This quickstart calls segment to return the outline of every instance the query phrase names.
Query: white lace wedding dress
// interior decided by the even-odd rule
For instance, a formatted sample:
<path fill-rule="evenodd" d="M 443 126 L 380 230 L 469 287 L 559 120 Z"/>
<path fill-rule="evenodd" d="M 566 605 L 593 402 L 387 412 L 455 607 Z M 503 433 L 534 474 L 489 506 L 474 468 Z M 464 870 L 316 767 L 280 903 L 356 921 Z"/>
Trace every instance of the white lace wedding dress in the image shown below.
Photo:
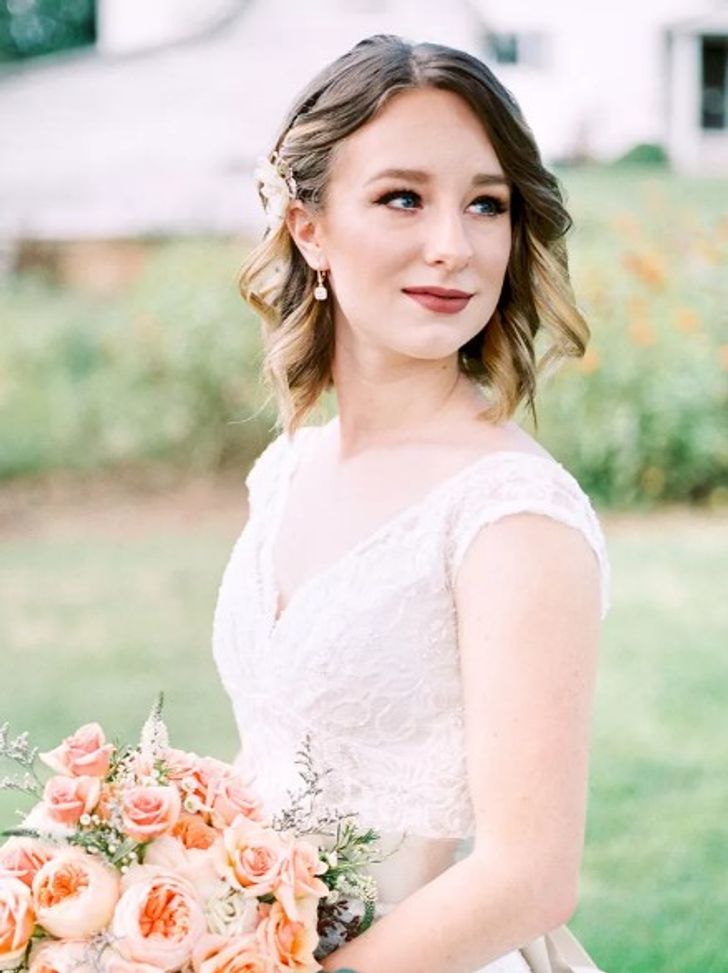
<path fill-rule="evenodd" d="M 323 778 L 322 805 L 359 812 L 361 824 L 381 831 L 385 849 L 393 848 L 407 835 L 397 852 L 374 869 L 379 885 L 379 916 L 454 863 L 475 831 L 466 773 L 453 581 L 466 549 L 481 528 L 510 513 L 529 511 L 547 515 L 584 533 L 601 566 L 602 619 L 609 607 L 610 570 L 603 534 L 590 501 L 571 474 L 551 457 L 515 451 L 490 452 L 444 480 L 294 592 L 289 604 L 277 618 L 278 595 L 272 568 L 272 543 L 281 520 L 289 482 L 302 451 L 322 427 L 305 425 L 290 439 L 284 432 L 264 449 L 248 475 L 249 518 L 232 551 L 220 585 L 213 630 L 213 655 L 234 710 L 243 748 L 237 758 L 257 775 L 255 785 L 272 813 L 287 804 L 287 790 L 302 787 L 295 758 L 305 735 L 310 732 L 316 763 L 333 771 Z M 476 973 L 529 973 L 524 958 L 514 950 Z"/>

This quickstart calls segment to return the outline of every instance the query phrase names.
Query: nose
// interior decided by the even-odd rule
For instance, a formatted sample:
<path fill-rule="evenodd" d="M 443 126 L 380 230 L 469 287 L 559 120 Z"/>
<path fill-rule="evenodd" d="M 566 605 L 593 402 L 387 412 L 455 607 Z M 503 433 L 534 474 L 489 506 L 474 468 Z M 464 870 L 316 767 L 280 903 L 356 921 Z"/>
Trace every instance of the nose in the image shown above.
<path fill-rule="evenodd" d="M 424 250 L 424 256 L 427 263 L 433 265 L 442 264 L 450 271 L 461 269 L 469 263 L 473 255 L 473 249 L 463 222 L 463 215 L 454 207 L 449 206 L 432 210 L 432 215 L 425 228 L 426 240 Z"/>

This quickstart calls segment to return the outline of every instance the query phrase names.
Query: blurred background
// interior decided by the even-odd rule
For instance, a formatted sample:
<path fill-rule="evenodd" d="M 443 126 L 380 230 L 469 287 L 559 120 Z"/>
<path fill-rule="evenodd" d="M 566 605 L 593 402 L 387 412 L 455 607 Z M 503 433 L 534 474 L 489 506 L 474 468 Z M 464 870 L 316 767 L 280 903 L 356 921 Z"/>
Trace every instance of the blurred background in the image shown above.
<path fill-rule="evenodd" d="M 728 970 L 723 933 L 728 889 L 725 746 L 728 514 L 728 3 L 677 0 L 587 4 L 573 0 L 309 0 L 0 0 L 0 719 L 47 750 L 85 721 L 100 720 L 110 735 L 134 740 L 159 688 L 166 690 L 166 715 L 176 745 L 232 760 L 238 749 L 230 704 L 219 683 L 210 651 L 212 612 L 224 565 L 247 516 L 243 476 L 273 433 L 275 414 L 259 379 L 261 355 L 257 321 L 237 295 L 236 276 L 243 254 L 264 228 L 251 170 L 269 149 L 287 105 L 314 72 L 368 34 L 385 32 L 462 47 L 486 61 L 519 101 L 550 166 L 562 182 L 575 225 L 569 237 L 573 284 L 593 334 L 586 356 L 566 366 L 541 392 L 537 434 L 525 413 L 515 417 L 575 475 L 594 502 L 606 534 L 613 571 L 612 610 L 605 623 L 594 723 L 588 828 L 579 910 L 570 925 L 610 973 L 720 973 Z M 11 823 L 23 795 L 0 793 L 0 821 Z"/>

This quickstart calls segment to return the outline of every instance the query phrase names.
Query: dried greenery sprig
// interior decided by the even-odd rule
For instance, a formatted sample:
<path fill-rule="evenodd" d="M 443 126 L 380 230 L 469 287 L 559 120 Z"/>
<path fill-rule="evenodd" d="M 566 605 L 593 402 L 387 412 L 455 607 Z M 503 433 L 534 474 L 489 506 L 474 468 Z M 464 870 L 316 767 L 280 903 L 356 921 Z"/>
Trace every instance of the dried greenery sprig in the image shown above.
<path fill-rule="evenodd" d="M 40 799 L 42 797 L 43 783 L 35 769 L 35 761 L 40 747 L 30 747 L 27 730 L 13 739 L 9 738 L 9 722 L 5 722 L 0 728 L 0 758 L 4 757 L 18 764 L 26 769 L 26 773 L 22 778 L 18 776 L 12 777 L 6 775 L 0 779 L 0 790 L 15 790 L 30 794 Z"/>

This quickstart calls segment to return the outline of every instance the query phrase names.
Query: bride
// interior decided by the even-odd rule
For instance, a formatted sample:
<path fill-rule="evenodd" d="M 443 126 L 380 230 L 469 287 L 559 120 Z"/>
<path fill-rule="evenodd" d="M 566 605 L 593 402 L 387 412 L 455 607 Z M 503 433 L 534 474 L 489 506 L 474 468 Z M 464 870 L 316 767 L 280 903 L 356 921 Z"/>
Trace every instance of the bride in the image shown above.
<path fill-rule="evenodd" d="M 583 355 L 590 333 L 572 295 L 563 238 L 571 224 L 557 182 L 543 166 L 533 136 L 512 96 L 479 59 L 444 46 L 379 34 L 364 40 L 322 71 L 296 99 L 257 177 L 270 227 L 241 270 L 241 292 L 263 320 L 264 376 L 275 397 L 283 429 L 259 456 L 247 478 L 250 514 L 223 575 L 214 619 L 213 653 L 241 733 L 240 761 L 252 769 L 271 812 L 285 805 L 288 791 L 300 785 L 295 755 L 306 732 L 322 765 L 332 769 L 323 779 L 322 806 L 357 811 L 361 825 L 378 829 L 393 854 L 376 869 L 381 902 L 372 927 L 322 959 L 326 972 L 346 967 L 362 973 L 522 973 L 531 969 L 520 947 L 567 921 L 576 909 L 587 805 L 589 737 L 600 628 L 609 603 L 609 566 L 603 535 L 590 501 L 571 474 L 511 418 L 521 401 L 533 409 L 537 376 L 567 357 Z M 337 415 L 323 425 L 302 422 L 330 388 L 336 396 Z"/>

